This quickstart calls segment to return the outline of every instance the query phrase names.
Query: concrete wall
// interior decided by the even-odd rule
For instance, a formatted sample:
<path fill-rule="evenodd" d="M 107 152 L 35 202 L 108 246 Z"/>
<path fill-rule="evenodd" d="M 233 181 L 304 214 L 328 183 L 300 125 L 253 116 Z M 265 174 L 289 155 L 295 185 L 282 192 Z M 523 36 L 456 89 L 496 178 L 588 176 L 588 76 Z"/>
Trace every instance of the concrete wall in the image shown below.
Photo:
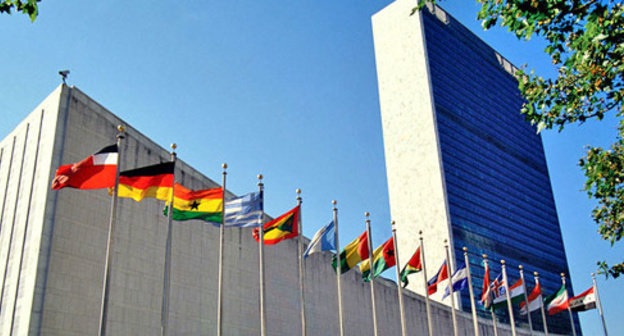
<path fill-rule="evenodd" d="M 79 90 L 62 86 L 57 89 L 13 132 L 1 142 L 0 175 L 0 201 L 4 199 L 4 189 L 8 190 L 0 234 L 3 238 L 2 248 L 6 252 L 6 236 L 15 227 L 11 251 L 21 251 L 25 222 L 23 215 L 30 210 L 23 263 L 19 268 L 20 253 L 10 254 L 7 278 L 2 287 L 5 293 L 0 314 L 1 335 L 97 335 L 110 199 L 105 190 L 48 190 L 57 165 L 76 162 L 114 141 L 116 124 L 125 124 L 128 134 L 122 146 L 122 170 L 169 160 L 167 151 L 115 116 Z M 109 335 L 159 335 L 166 232 L 166 219 L 162 214 L 163 202 L 151 199 L 135 202 L 130 199 L 121 199 L 115 233 L 109 318 L 107 322 Z M 170 318 L 170 335 L 215 335 L 217 282 L 218 228 L 198 221 L 175 222 L 173 233 Z M 248 229 L 227 229 L 225 237 L 224 296 L 224 335 L 258 335 L 259 317 L 258 290 L 258 246 Z M 300 335 L 296 241 L 290 240 L 266 248 L 267 329 L 269 335 Z M 306 260 L 306 303 L 309 335 L 338 335 L 336 276 L 330 265 L 332 253 L 324 252 L 313 255 Z M 358 272 L 352 271 L 342 276 L 346 335 L 373 335 L 369 285 L 363 282 Z M 396 285 L 382 278 L 375 284 L 380 335 L 400 335 L 400 326 Z M 421 296 L 407 291 L 405 297 L 409 334 L 424 335 L 427 327 L 424 301 Z M 191 189 L 216 187 L 214 182 L 181 161 L 176 170 L 178 181 Z M 436 335 L 452 334 L 449 307 L 433 302 L 432 307 Z M 36 169 L 30 158 L 38 152 L 29 140 L 24 152 L 25 126 L 29 122 L 28 139 L 33 139 L 42 124 Z M 458 312 L 461 335 L 472 335 L 472 323 L 468 314 Z M 33 170 L 36 175 L 31 206 L 27 207 L 28 197 L 18 196 L 18 211 L 14 211 L 16 190 L 27 196 Z M 14 178 L 18 171 L 12 168 L 7 188 L 8 165 L 21 166 L 25 166 L 20 188 Z M 489 321 L 483 319 L 480 326 L 483 335 L 493 335 Z M 5 159 L 15 139 L 15 157 L 11 160 Z M 412 275 L 412 283 L 422 284 L 422 274 Z M 17 305 L 13 304 L 16 285 L 20 282 Z M 20 218 L 11 229 L 13 211 Z M 7 252 L 0 253 L 0 265 L 5 262 Z M 498 335 L 509 335 L 508 328 L 501 328 Z M 13 318 L 11 305 L 18 308 Z M 21 269 L 21 277 L 15 276 L 16 269 Z M 46 110 L 42 122 L 40 109 Z M 27 159 L 21 160 L 22 151 Z"/>

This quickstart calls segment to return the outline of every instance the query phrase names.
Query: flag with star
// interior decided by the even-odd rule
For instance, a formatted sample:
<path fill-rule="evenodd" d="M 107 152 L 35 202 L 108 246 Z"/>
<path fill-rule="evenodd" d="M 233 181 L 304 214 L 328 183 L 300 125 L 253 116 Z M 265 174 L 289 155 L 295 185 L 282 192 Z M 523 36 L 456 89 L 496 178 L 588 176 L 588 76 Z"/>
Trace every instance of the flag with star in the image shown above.
<path fill-rule="evenodd" d="M 374 250 L 372 258 L 373 259 L 372 274 L 373 277 L 376 278 L 383 272 L 389 268 L 395 266 L 396 263 L 394 247 L 394 241 L 392 237 L 383 244 Z M 370 258 L 363 262 L 360 266 L 360 270 L 364 281 L 368 281 L 371 279 L 371 275 Z"/>
<path fill-rule="evenodd" d="M 173 214 L 171 219 L 181 221 L 195 219 L 203 220 L 212 223 L 216 225 L 220 225 L 222 221 L 223 209 L 223 188 L 218 188 L 199 190 L 190 190 L 176 182 L 174 189 Z M 168 204 L 164 209 L 164 214 L 168 215 Z"/>
<path fill-rule="evenodd" d="M 296 237 L 298 234 L 300 206 L 296 206 L 296 207 L 277 218 L 265 224 L 263 228 L 264 235 L 263 238 L 265 245 L 271 245 L 276 244 L 284 240 Z M 253 233 L 255 240 L 259 242 L 259 228 L 254 228 Z"/>

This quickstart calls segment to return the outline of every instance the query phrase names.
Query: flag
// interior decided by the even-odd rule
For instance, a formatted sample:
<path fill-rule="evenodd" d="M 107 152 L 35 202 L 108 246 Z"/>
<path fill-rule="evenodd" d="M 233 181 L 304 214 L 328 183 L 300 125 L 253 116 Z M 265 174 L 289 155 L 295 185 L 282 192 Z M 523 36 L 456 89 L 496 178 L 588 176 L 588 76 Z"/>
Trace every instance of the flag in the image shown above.
<path fill-rule="evenodd" d="M 271 221 L 266 223 L 263 228 L 264 235 L 263 240 L 265 245 L 271 245 L 276 244 L 284 240 L 298 236 L 299 216 L 300 206 L 297 206 L 286 213 Z M 259 228 L 254 228 L 253 233 L 254 238 L 259 242 Z"/>
<path fill-rule="evenodd" d="M 492 300 L 492 298 L 490 284 L 489 265 L 484 260 L 485 266 L 483 282 L 483 286 L 481 298 L 481 304 L 486 310 L 490 307 Z"/>
<path fill-rule="evenodd" d="M 346 246 L 340 253 L 341 269 L 341 273 L 345 273 L 362 261 L 369 257 L 368 240 L 368 236 L 366 231 Z M 337 257 L 334 255 L 332 263 L 334 270 L 337 270 Z"/>
<path fill-rule="evenodd" d="M 446 260 L 445 260 L 438 271 L 435 276 L 428 281 L 428 291 L 429 295 L 430 295 L 434 294 L 437 290 L 437 285 L 441 282 L 446 279 L 448 279 L 448 272 Z"/>
<path fill-rule="evenodd" d="M 524 297 L 525 292 L 524 291 L 524 287 L 522 279 L 518 279 L 514 284 L 509 287 L 509 296 L 512 304 L 519 303 Z M 499 286 L 499 295 L 493 301 L 494 309 L 498 309 L 506 307 L 506 303 L 507 297 L 505 292 L 506 290 L 504 286 Z"/>
<path fill-rule="evenodd" d="M 394 241 L 392 237 L 383 244 L 374 250 L 372 260 L 373 258 L 373 268 L 372 277 L 375 278 L 379 276 L 382 272 L 391 267 L 395 266 L 396 263 L 394 247 Z M 369 258 L 360 263 L 360 270 L 364 281 L 369 281 L 371 278 L 371 271 L 370 262 L 371 258 Z"/>
<path fill-rule="evenodd" d="M 186 188 L 180 184 L 176 183 L 174 190 L 173 215 L 171 219 L 180 221 L 194 219 L 198 219 L 213 223 L 220 225 L 222 221 L 223 207 L 223 188 L 217 188 L 193 191 Z M 168 201 L 167 205 L 164 209 L 164 215 L 168 214 Z"/>
<path fill-rule="evenodd" d="M 254 192 L 238 197 L 233 198 L 226 200 L 225 207 L 225 226 L 234 227 L 257 227 L 261 225 L 263 216 L 263 194 L 259 190 L 258 192 Z"/>
<path fill-rule="evenodd" d="M 323 251 L 336 250 L 335 235 L 335 224 L 333 220 L 331 222 L 317 231 L 303 255 L 304 258 L 306 258 L 310 255 L 317 252 Z"/>
<path fill-rule="evenodd" d="M 97 189 L 114 187 L 118 160 L 118 149 L 116 144 L 104 148 L 96 153 L 77 163 L 60 166 L 57 170 L 52 185 L 52 190 L 57 190 L 65 187 L 69 187 L 79 189 Z"/>
<path fill-rule="evenodd" d="M 567 291 L 564 285 L 555 293 L 544 299 L 544 304 L 546 305 L 549 315 L 553 315 L 567 309 L 569 305 Z"/>
<path fill-rule="evenodd" d="M 456 270 L 451 278 L 451 281 L 453 285 L 453 292 L 457 292 L 463 289 L 468 287 L 468 274 L 467 269 L 465 263 L 462 263 L 460 267 Z M 450 289 L 448 285 L 447 286 L 445 292 L 442 298 L 443 299 L 450 295 Z"/>
<path fill-rule="evenodd" d="M 404 287 L 408 286 L 408 275 L 422 271 L 422 261 L 420 257 L 420 247 L 419 247 L 408 262 L 400 273 L 400 277 Z"/>
<path fill-rule="evenodd" d="M 593 285 L 592 287 L 579 295 L 569 299 L 569 306 L 572 311 L 579 312 L 597 308 L 596 307 L 596 298 Z"/>
<path fill-rule="evenodd" d="M 498 298 L 502 295 L 504 295 L 504 281 L 502 281 L 502 274 L 499 274 L 495 279 L 490 285 L 487 291 L 485 301 L 483 304 L 485 309 L 491 309 L 493 304 L 494 300 Z"/>
<path fill-rule="evenodd" d="M 140 201 L 144 198 L 154 198 L 167 201 L 170 199 L 172 189 L 174 182 L 174 162 L 163 163 L 126 171 L 120 173 L 118 196 L 131 198 L 136 201 Z"/>
<path fill-rule="evenodd" d="M 526 302 L 522 301 L 520 304 L 520 315 L 526 315 L 530 312 L 540 309 L 542 305 L 542 301 L 541 288 L 539 282 L 537 282 L 536 285 L 529 295 L 528 298 L 529 303 L 528 308 L 528 313 L 527 311 Z"/>

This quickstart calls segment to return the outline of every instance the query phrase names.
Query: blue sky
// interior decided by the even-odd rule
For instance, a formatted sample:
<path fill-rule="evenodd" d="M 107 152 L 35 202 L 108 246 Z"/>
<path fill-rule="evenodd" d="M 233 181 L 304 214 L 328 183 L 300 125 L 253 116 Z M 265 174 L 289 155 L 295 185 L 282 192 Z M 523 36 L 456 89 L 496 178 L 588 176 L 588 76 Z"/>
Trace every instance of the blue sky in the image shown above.
<path fill-rule="evenodd" d="M 342 242 L 347 242 L 364 230 L 364 211 L 370 211 L 377 246 L 390 235 L 390 218 L 370 17 L 391 1 L 180 1 L 65 1 L 42 1 L 38 20 L 32 24 L 25 15 L 0 15 L 0 27 L 5 41 L 0 56 L 0 137 L 7 133 L 61 82 L 57 70 L 70 69 L 69 81 L 162 146 L 177 142 L 179 157 L 219 182 L 222 162 L 228 162 L 228 188 L 239 194 L 254 190 L 258 172 L 265 175 L 266 211 L 275 216 L 295 206 L 295 188 L 302 188 L 304 232 L 309 237 L 331 219 L 331 199 L 338 200 Z M 594 203 L 581 191 L 584 179 L 577 163 L 587 144 L 606 146 L 616 137 L 615 120 L 569 126 L 564 132 L 544 131 L 543 140 L 575 292 L 579 293 L 590 287 L 596 260 L 622 261 L 624 246 L 613 247 L 600 240 L 589 214 Z M 535 67 L 540 74 L 553 75 L 553 69 L 540 41 L 523 42 L 499 28 L 484 33 L 475 19 L 479 6 L 469 0 L 448 0 L 441 3 L 445 9 L 513 63 Z M 598 280 L 610 331 L 624 330 L 622 299 L 622 280 Z M 601 326 L 596 311 L 580 313 L 584 334 L 600 334 Z"/>

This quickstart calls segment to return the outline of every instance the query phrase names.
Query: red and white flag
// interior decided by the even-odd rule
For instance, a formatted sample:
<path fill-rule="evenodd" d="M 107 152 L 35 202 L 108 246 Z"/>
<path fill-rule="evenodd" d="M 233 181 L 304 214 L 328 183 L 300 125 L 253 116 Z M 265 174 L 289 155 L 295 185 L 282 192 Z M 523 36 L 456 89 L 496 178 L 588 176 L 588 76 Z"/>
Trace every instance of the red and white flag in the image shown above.
<path fill-rule="evenodd" d="M 540 309 L 542 305 L 542 300 L 541 289 L 539 281 L 529 295 L 528 298 L 529 303 L 528 307 L 528 311 L 531 312 Z M 527 311 L 526 302 L 522 301 L 520 304 L 520 315 L 527 315 Z"/>
<path fill-rule="evenodd" d="M 60 166 L 57 170 L 52 185 L 52 189 L 57 190 L 65 187 L 69 187 L 79 189 L 97 189 L 114 187 L 118 158 L 118 150 L 117 145 L 112 145 L 102 149 L 96 153 L 77 163 L 73 164 Z"/>
<path fill-rule="evenodd" d="M 596 308 L 596 297 L 594 292 L 594 288 L 593 286 L 581 294 L 572 298 L 568 300 L 570 309 L 577 312 L 584 311 Z"/>

